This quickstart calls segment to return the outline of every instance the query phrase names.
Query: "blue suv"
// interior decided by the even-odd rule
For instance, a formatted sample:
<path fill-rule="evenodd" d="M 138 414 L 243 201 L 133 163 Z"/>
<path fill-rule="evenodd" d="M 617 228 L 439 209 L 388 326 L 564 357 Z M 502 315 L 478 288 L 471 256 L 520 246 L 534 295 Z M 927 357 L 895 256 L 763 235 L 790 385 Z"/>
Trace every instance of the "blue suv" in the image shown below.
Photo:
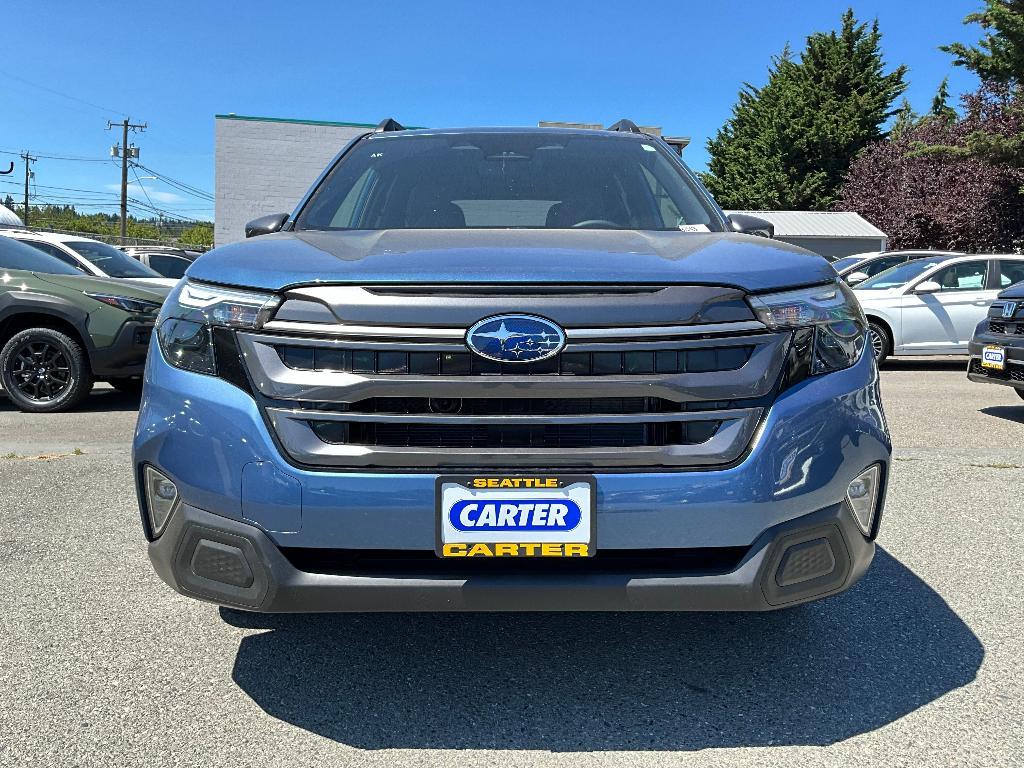
<path fill-rule="evenodd" d="M 824 258 L 770 239 L 770 224 L 749 216 L 726 216 L 668 145 L 625 120 L 605 131 L 558 129 L 406 130 L 390 119 L 342 149 L 291 215 L 272 215 L 249 223 L 249 240 L 215 249 L 197 260 L 163 306 L 148 361 L 133 462 L 149 553 L 158 575 L 181 594 L 252 611 L 677 610 L 770 610 L 838 593 L 856 582 L 872 560 L 890 462 L 890 446 L 873 355 L 865 352 L 866 322 L 857 300 Z"/>

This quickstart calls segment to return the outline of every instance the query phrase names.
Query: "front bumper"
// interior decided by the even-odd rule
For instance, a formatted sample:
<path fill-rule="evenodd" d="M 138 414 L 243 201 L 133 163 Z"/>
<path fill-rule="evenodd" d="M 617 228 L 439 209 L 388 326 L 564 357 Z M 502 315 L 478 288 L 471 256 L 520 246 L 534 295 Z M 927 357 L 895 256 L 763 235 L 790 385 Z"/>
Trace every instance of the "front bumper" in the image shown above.
<path fill-rule="evenodd" d="M 150 463 L 177 483 L 183 503 L 160 538 L 150 544 L 150 555 L 161 577 L 184 594 L 260 611 L 485 610 L 763 610 L 837 593 L 854 582 L 871 561 L 882 501 L 869 537 L 859 532 L 844 501 L 848 483 L 873 463 L 882 465 L 883 487 L 889 471 L 890 445 L 879 395 L 877 370 L 869 354 L 848 370 L 806 380 L 782 393 L 769 410 L 746 455 L 734 467 L 621 473 L 594 469 L 597 561 L 601 551 L 743 549 L 741 560 L 726 571 L 598 573 L 544 575 L 467 575 L 317 572 L 296 568 L 283 553 L 299 549 L 431 552 L 435 544 L 435 474 L 307 470 L 287 463 L 274 443 L 252 397 L 227 381 L 174 369 L 154 350 L 149 363 L 133 453 L 137 472 Z M 833 558 L 835 567 L 822 577 L 774 595 L 771 583 L 789 546 L 824 538 L 830 551 L 804 552 L 807 557 Z M 195 574 L 196 545 L 203 537 L 218 547 L 205 546 L 199 560 L 233 570 L 231 547 L 243 553 L 253 581 L 239 595 Z"/>
<path fill-rule="evenodd" d="M 162 536 L 149 545 L 149 556 L 159 576 L 181 594 L 229 606 L 265 612 L 505 611 L 762 611 L 785 607 L 839 593 L 857 581 L 869 567 L 876 544 L 862 535 L 844 502 L 765 531 L 749 549 L 737 568 L 728 573 L 630 573 L 545 574 L 497 575 L 438 575 L 427 569 L 423 572 L 339 574 L 307 572 L 296 568 L 268 536 L 257 527 L 182 505 L 174 514 Z"/>
<path fill-rule="evenodd" d="M 970 357 L 967 371 L 969 380 L 976 382 L 1005 385 L 1024 391 L 1024 336 L 1000 334 L 994 334 L 987 331 L 987 320 L 980 325 L 974 337 L 969 343 L 969 353 Z M 983 347 L 992 345 L 1004 347 L 1007 365 L 1003 371 L 988 369 L 981 366 L 981 362 Z"/>
<path fill-rule="evenodd" d="M 121 328 L 113 343 L 107 347 L 98 347 L 91 350 L 90 359 L 94 374 L 100 378 L 137 376 L 143 374 L 154 325 L 152 322 L 127 321 Z"/>

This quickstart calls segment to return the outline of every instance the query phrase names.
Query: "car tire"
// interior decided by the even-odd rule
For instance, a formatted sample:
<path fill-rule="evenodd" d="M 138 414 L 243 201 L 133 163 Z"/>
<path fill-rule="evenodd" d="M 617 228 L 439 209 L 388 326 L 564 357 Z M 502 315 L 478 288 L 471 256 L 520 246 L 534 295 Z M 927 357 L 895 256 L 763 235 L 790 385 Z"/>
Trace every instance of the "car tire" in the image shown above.
<path fill-rule="evenodd" d="M 119 378 L 112 378 L 107 380 L 110 385 L 122 393 L 135 396 L 141 394 L 143 385 L 143 381 L 141 377 L 123 377 Z"/>
<path fill-rule="evenodd" d="M 873 351 L 877 365 L 881 366 L 891 352 L 892 348 L 892 340 L 888 331 L 885 327 L 878 323 L 870 320 L 868 331 L 868 339 Z"/>
<path fill-rule="evenodd" d="M 10 338 L 0 351 L 0 382 L 11 401 L 23 412 L 54 412 L 68 410 L 80 403 L 90 393 L 93 383 L 93 376 L 87 356 L 79 342 L 66 334 L 50 328 L 41 327 L 23 330 Z"/>

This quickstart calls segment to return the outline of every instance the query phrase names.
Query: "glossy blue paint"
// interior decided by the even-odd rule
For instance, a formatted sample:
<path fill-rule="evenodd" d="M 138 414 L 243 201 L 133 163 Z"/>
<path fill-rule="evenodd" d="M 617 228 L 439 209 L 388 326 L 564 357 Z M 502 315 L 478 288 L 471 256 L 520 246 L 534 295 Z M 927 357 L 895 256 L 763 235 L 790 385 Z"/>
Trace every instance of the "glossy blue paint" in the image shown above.
<path fill-rule="evenodd" d="M 766 528 L 840 502 L 851 479 L 877 461 L 887 473 L 891 448 L 881 405 L 877 369 L 868 354 L 844 371 L 808 379 L 781 394 L 769 411 L 748 455 L 739 465 L 725 470 L 636 473 L 596 473 L 596 539 L 598 548 L 708 547 L 749 545 Z M 135 466 L 150 462 L 175 480 L 186 503 L 219 515 L 241 520 L 241 478 L 246 463 L 267 461 L 301 485 L 301 530 L 293 533 L 268 532 L 282 546 L 432 550 L 435 544 L 435 473 L 311 472 L 287 464 L 274 444 L 251 396 L 224 380 L 174 369 L 154 347 L 150 354 L 135 443 Z"/>
<path fill-rule="evenodd" d="M 774 290 L 835 281 L 835 272 L 824 258 L 779 241 L 739 234 L 556 229 L 460 230 L 307 231 L 274 233 L 215 249 L 197 259 L 186 273 L 191 279 L 272 291 L 299 285 L 336 283 L 497 284 L 520 283 L 622 283 L 625 274 L 632 283 L 680 284 L 730 286 L 754 292 Z"/>

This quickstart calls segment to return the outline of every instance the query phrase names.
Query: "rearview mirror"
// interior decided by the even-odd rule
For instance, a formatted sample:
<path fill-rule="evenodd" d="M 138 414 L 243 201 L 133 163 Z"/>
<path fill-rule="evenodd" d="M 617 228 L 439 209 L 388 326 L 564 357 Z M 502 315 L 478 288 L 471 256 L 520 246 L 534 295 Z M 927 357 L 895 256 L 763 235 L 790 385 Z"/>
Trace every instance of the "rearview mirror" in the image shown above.
<path fill-rule="evenodd" d="M 774 237 L 774 228 L 773 224 L 763 219 L 748 214 L 738 213 L 733 213 L 728 216 L 729 223 L 734 232 L 770 238 Z"/>
<path fill-rule="evenodd" d="M 941 290 L 941 285 L 934 281 L 928 280 L 920 283 L 915 287 L 914 292 L 920 294 L 928 294 L 937 292 Z"/>
<path fill-rule="evenodd" d="M 856 271 L 847 275 L 845 279 L 848 284 L 852 286 L 860 283 L 868 279 L 869 275 L 860 271 Z"/>
<path fill-rule="evenodd" d="M 245 226 L 245 234 L 246 238 L 269 234 L 280 231 L 290 216 L 285 213 L 279 213 L 262 216 L 249 222 Z"/>

